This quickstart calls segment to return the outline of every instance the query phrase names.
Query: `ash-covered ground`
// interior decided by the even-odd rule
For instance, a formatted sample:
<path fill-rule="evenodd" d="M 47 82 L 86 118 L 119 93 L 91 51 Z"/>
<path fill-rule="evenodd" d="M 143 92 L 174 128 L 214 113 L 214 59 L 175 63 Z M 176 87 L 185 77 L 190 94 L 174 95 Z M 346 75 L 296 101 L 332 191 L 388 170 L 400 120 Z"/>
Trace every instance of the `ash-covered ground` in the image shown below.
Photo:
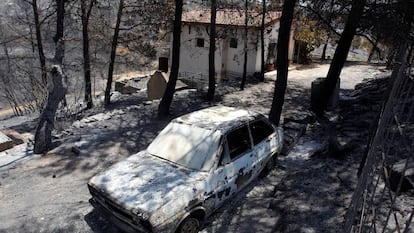
<path fill-rule="evenodd" d="M 381 93 L 360 91 L 367 86 L 374 90 L 377 83 L 390 75 L 379 66 L 353 64 L 344 68 L 341 77 L 341 96 L 338 108 L 328 114 L 335 124 L 338 140 L 345 149 L 339 154 L 327 154 L 324 149 L 327 144 L 327 132 L 314 118 L 310 110 L 310 84 L 316 78 L 325 76 L 330 65 L 315 65 L 289 70 L 289 80 L 283 114 L 286 142 L 290 146 L 284 155 L 280 156 L 274 169 L 265 177 L 256 180 L 205 221 L 202 232 L 336 232 L 340 230 L 344 215 L 357 181 L 357 169 L 369 137 L 369 131 L 379 107 L 378 97 Z M 91 110 L 62 118 L 56 125 L 55 138 L 57 147 L 44 156 L 32 156 L 30 138 L 36 126 L 36 120 L 26 119 L 12 119 L 0 122 L 0 126 L 24 135 L 24 143 L 11 150 L 0 153 L 0 157 L 25 156 L 24 160 L 0 167 L 0 232 L 119 232 L 87 203 L 90 197 L 86 184 L 90 177 L 117 162 L 145 148 L 169 120 L 160 120 L 156 117 L 158 101 L 147 102 L 145 91 L 130 95 L 113 94 L 113 105 L 105 109 L 99 105 Z M 253 109 L 267 115 L 271 106 L 275 76 L 274 72 L 267 74 L 265 83 L 250 81 L 244 91 L 238 91 L 239 82 L 223 82 L 217 86 L 217 101 L 208 103 L 203 102 L 203 94 L 194 90 L 184 90 L 176 93 L 171 111 L 174 117 L 202 108 L 218 104 Z M 354 86 L 362 82 L 355 91 Z"/>

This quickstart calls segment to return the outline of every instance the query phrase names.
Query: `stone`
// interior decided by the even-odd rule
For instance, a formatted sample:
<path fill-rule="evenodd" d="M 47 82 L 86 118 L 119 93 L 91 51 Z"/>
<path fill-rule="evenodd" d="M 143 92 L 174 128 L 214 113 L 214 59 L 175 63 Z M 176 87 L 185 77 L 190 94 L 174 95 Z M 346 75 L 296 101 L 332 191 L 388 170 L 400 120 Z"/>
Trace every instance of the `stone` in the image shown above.
<path fill-rule="evenodd" d="M 0 133 L 0 152 L 3 151 L 7 150 L 13 147 L 14 145 L 13 140 L 1 132 Z"/>
<path fill-rule="evenodd" d="M 70 149 L 72 150 L 70 151 L 77 155 L 81 154 L 80 153 L 80 149 L 74 146 Z"/>
<path fill-rule="evenodd" d="M 303 112 L 295 111 L 291 111 L 293 112 L 289 112 L 285 118 L 284 116 L 284 124 L 286 124 L 290 122 L 293 122 L 301 124 L 305 124 L 314 123 L 316 120 L 313 114 L 307 111 Z"/>
<path fill-rule="evenodd" d="M 388 167 L 389 177 L 389 185 L 391 190 L 395 192 L 397 191 L 400 180 L 402 179 L 402 183 L 399 191 L 402 192 L 406 192 L 413 189 L 414 187 L 414 161 L 407 159 L 403 159 L 396 163 L 391 166 Z"/>
<path fill-rule="evenodd" d="M 306 130 L 306 125 L 304 124 L 298 123 L 291 121 L 287 122 L 289 123 L 284 123 L 283 126 L 284 129 L 286 130 L 286 129 L 298 131 L 302 133 L 303 134 Z"/>

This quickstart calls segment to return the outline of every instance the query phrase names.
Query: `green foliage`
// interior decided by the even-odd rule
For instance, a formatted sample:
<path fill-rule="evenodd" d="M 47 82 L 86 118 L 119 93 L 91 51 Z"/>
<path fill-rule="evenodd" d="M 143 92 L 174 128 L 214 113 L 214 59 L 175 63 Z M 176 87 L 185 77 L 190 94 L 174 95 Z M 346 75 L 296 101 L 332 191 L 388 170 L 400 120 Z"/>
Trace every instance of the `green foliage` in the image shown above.
<path fill-rule="evenodd" d="M 295 32 L 294 39 L 303 42 L 307 44 L 307 48 L 310 52 L 321 45 L 326 41 L 328 36 L 328 32 L 322 27 L 319 26 L 317 21 L 298 21 L 297 24 L 296 30 Z"/>

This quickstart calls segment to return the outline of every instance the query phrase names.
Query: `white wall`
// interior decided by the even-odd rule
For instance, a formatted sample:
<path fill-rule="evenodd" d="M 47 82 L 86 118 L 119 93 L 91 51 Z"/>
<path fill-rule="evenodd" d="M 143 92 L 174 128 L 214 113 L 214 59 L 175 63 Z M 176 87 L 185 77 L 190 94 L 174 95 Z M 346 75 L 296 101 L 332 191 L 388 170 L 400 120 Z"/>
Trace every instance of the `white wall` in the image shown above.
<path fill-rule="evenodd" d="M 268 59 L 269 53 L 268 48 L 269 50 L 269 44 L 272 43 L 277 43 L 278 36 L 279 30 L 279 22 L 276 23 L 270 27 L 267 27 L 267 28 L 265 31 L 264 45 L 265 49 L 265 65 Z M 260 31 L 257 33 L 259 33 L 257 59 L 256 66 L 255 68 L 257 73 L 261 71 L 261 48 Z M 268 30 L 271 29 L 269 32 L 267 30 Z"/>
<path fill-rule="evenodd" d="M 180 68 L 180 72 L 186 72 L 208 74 L 209 36 L 207 32 L 209 29 L 208 25 L 204 25 L 184 24 L 182 28 L 181 39 Z M 244 54 L 244 28 L 241 27 L 232 29 L 226 32 L 228 34 L 222 38 L 218 38 L 216 41 L 216 45 L 217 49 L 215 55 L 215 63 L 217 78 L 220 79 L 222 74 L 232 77 L 238 76 L 241 77 L 243 72 Z M 258 55 L 260 40 L 260 32 L 256 29 L 249 29 L 248 36 L 247 74 L 251 75 L 255 72 L 260 71 L 260 54 Z M 237 48 L 230 48 L 230 38 L 234 38 L 238 39 Z M 204 38 L 204 47 L 197 47 L 196 42 L 197 38 Z M 217 27 L 218 34 L 223 28 Z"/>
<path fill-rule="evenodd" d="M 234 76 L 241 76 L 243 72 L 244 56 L 244 28 L 241 27 L 234 30 L 232 34 L 227 39 L 223 41 L 223 46 L 227 46 L 227 54 L 224 54 L 223 60 L 226 62 L 226 69 L 227 75 L 231 77 Z M 256 64 L 257 45 L 258 39 L 256 30 L 252 30 L 250 29 L 248 33 L 248 43 L 247 50 L 248 48 L 247 65 L 247 74 L 250 75 L 255 72 Z M 230 48 L 230 42 L 231 38 L 237 38 L 238 43 L 237 44 L 237 48 Z"/>
<path fill-rule="evenodd" d="M 208 36 L 205 27 L 201 26 L 187 25 L 183 25 L 182 29 L 181 38 L 180 61 L 180 72 L 186 71 L 187 72 L 208 74 L 208 61 L 209 45 Z M 196 47 L 196 38 L 204 38 L 204 47 Z"/>
<path fill-rule="evenodd" d="M 193 24 L 183 24 L 181 36 L 180 63 L 180 72 L 201 73 L 208 76 L 209 33 L 209 25 Z M 225 28 L 218 26 L 217 31 L 219 37 L 216 41 L 215 66 L 218 80 L 222 74 L 227 74 L 228 77 L 241 77 L 243 72 L 244 52 L 244 27 L 232 28 Z M 261 57 L 260 32 L 260 28 L 250 28 L 248 35 L 248 47 L 247 70 L 248 75 L 261 71 Z M 267 61 L 269 44 L 272 42 L 276 43 L 278 38 L 279 22 L 274 25 L 266 29 L 272 29 L 265 33 L 265 61 Z M 230 48 L 230 38 L 238 38 L 238 44 L 237 48 Z M 204 38 L 204 47 L 196 47 L 197 38 Z M 293 48 L 293 42 L 289 47 Z M 291 58 L 293 51 L 288 58 Z"/>

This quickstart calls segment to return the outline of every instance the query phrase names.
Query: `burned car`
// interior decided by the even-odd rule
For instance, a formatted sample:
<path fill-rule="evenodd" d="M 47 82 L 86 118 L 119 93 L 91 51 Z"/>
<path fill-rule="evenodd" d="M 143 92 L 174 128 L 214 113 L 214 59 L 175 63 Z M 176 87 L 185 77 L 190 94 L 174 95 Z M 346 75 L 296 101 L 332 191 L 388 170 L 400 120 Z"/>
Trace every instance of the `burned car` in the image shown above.
<path fill-rule="evenodd" d="M 268 165 L 273 163 L 274 158 L 281 150 L 283 138 L 281 129 L 273 126 L 263 115 L 251 111 L 222 106 L 218 106 L 200 110 L 174 119 L 163 129 L 146 150 L 138 153 L 116 164 L 109 169 L 91 178 L 88 185 L 92 197 L 90 201 L 95 208 L 101 208 L 115 224 L 126 232 L 197 232 L 200 226 L 200 222 L 213 212 L 227 199 L 238 192 L 262 172 Z"/>

